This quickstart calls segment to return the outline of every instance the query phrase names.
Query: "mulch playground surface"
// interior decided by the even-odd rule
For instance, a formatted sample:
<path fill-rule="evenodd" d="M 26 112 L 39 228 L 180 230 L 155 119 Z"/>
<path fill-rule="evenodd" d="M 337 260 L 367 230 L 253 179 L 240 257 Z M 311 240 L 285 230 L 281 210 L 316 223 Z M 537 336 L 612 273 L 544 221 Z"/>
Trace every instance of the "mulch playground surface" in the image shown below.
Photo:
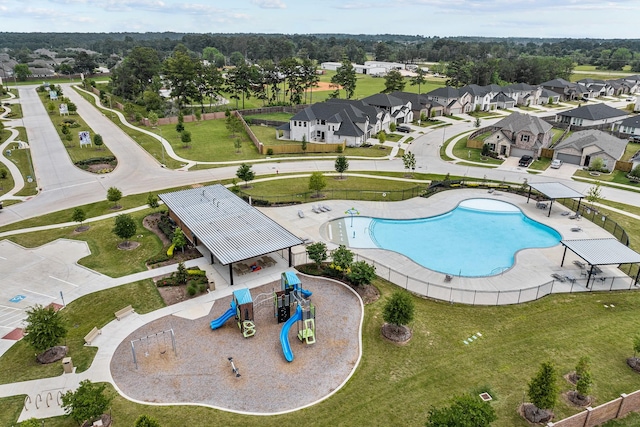
<path fill-rule="evenodd" d="M 126 396 L 139 401 L 161 403 L 199 403 L 237 412 L 272 413 L 294 410 L 323 398 L 338 388 L 355 368 L 359 353 L 359 329 L 363 310 L 359 299 L 348 287 L 325 279 L 301 277 L 302 287 L 314 292 L 310 299 L 316 306 L 316 344 L 308 345 L 297 339 L 297 325 L 292 326 L 289 335 L 294 360 L 290 363 L 284 358 L 279 338 L 282 325 L 274 317 L 272 291 L 280 289 L 280 282 L 274 282 L 251 290 L 256 328 L 255 336 L 245 339 L 232 318 L 217 330 L 211 330 L 210 322 L 225 312 L 229 307 L 231 296 L 216 301 L 209 315 L 194 321 L 170 315 L 156 320 L 136 330 L 119 345 L 111 361 L 111 372 L 116 385 Z M 135 343 L 138 368 L 134 366 L 130 341 L 173 328 L 175 336 L 177 356 L 173 353 L 169 336 Z M 237 378 L 232 371 L 229 356 L 233 360 L 241 375 Z"/>

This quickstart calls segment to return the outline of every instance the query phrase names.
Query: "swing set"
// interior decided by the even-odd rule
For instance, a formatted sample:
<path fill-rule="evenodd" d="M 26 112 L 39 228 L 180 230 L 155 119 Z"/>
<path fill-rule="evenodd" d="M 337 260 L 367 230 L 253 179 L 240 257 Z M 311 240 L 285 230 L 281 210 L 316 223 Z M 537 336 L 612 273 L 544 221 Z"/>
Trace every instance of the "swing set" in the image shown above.
<path fill-rule="evenodd" d="M 172 328 L 167 330 L 161 331 L 154 334 L 147 335 L 147 336 L 130 341 L 133 361 L 137 370 L 138 368 L 138 362 L 136 354 L 136 342 L 140 347 L 144 348 L 144 356 L 149 358 L 150 352 L 150 344 L 153 340 L 155 343 L 155 348 L 159 349 L 159 354 L 163 355 L 167 352 L 168 346 L 168 341 L 170 340 L 172 351 L 177 358 L 175 335 Z"/>

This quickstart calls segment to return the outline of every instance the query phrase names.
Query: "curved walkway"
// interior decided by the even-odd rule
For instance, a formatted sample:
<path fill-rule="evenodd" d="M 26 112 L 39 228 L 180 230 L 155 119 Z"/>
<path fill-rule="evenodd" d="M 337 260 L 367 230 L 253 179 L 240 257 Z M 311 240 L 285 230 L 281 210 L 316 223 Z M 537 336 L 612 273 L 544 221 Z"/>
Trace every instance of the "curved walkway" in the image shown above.
<path fill-rule="evenodd" d="M 0 115 L 0 120 L 4 121 L 5 130 L 9 131 L 11 134 L 4 143 L 0 144 L 0 162 L 6 166 L 13 179 L 14 183 L 14 187 L 4 194 L 0 196 L 0 200 L 24 200 L 26 197 L 15 196 L 15 193 L 19 192 L 23 187 L 25 183 L 21 172 L 14 162 L 5 157 L 7 150 L 14 142 L 21 142 L 17 140 L 19 133 L 14 127 L 21 126 L 14 120 L 9 120 L 5 118 L 11 111 L 11 107 L 3 106 L 3 111 Z M 13 93 L 9 92 L 9 102 L 12 102 L 17 98 Z"/>

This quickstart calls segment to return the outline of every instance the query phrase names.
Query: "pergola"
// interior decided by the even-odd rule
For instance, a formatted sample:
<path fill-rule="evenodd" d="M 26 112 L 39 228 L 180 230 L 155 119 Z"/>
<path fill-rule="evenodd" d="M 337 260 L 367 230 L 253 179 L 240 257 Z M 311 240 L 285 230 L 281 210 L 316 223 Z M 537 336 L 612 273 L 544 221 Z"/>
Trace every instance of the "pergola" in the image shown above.
<path fill-rule="evenodd" d="M 289 263 L 291 267 L 291 247 L 303 244 L 303 241 L 220 184 L 190 189 L 158 195 L 168 208 L 170 217 L 181 227 L 186 237 L 196 246 L 201 242 L 211 254 L 211 264 L 216 257 L 222 265 L 229 265 L 230 284 L 233 285 L 233 263 L 264 255 L 284 249 L 289 249 Z"/>
<path fill-rule="evenodd" d="M 565 247 L 561 264 L 563 266 L 567 250 L 568 249 L 584 260 L 589 265 L 587 281 L 587 288 L 591 278 L 595 271 L 596 266 L 601 265 L 629 264 L 640 263 L 640 254 L 634 251 L 614 238 L 600 238 L 598 239 L 588 239 L 562 240 L 560 243 Z M 638 283 L 639 270 L 634 280 L 634 286 Z"/>
<path fill-rule="evenodd" d="M 556 199 L 577 198 L 579 201 L 577 210 L 579 210 L 581 199 L 585 197 L 582 193 L 578 192 L 563 184 L 556 182 L 547 182 L 543 183 L 529 183 L 529 190 L 527 200 L 527 204 L 531 196 L 531 192 L 532 188 L 541 193 L 548 199 L 550 200 L 550 204 L 548 214 L 549 217 L 553 203 Z"/>

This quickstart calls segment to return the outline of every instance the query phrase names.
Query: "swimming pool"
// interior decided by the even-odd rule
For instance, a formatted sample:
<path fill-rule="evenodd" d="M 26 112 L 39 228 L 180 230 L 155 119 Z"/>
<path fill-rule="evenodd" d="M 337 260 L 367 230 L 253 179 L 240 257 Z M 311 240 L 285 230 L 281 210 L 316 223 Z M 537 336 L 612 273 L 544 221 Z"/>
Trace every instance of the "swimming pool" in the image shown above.
<path fill-rule="evenodd" d="M 512 204 L 491 199 L 470 199 L 462 202 L 452 211 L 434 217 L 405 220 L 400 220 L 358 217 L 342 219 L 345 234 L 348 240 L 348 245 L 353 248 L 380 248 L 401 253 L 426 268 L 446 274 L 471 277 L 488 276 L 498 274 L 513 266 L 515 254 L 522 249 L 551 247 L 557 245 L 561 239 L 561 235 L 555 230 L 524 215 L 520 209 Z"/>

